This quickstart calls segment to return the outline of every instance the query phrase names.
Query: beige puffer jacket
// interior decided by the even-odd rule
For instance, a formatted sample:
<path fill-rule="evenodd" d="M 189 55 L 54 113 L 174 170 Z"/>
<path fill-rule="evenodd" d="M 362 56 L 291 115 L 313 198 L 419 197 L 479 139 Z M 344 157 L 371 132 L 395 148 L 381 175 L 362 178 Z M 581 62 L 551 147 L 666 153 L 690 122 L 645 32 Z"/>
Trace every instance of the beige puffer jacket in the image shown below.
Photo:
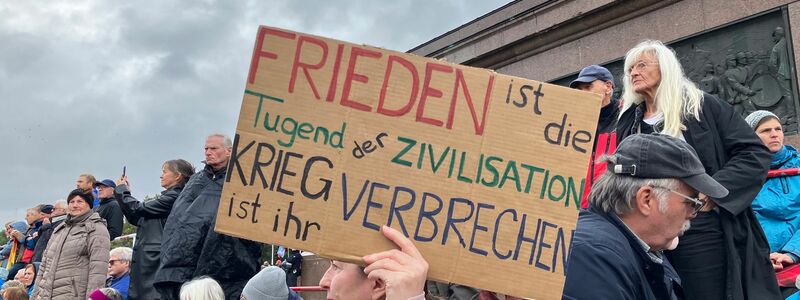
<path fill-rule="evenodd" d="M 45 251 L 36 280 L 36 286 L 32 295 L 31 299 L 51 299 L 55 300 L 64 299 L 86 299 L 93 290 L 104 287 L 107 271 L 109 257 L 110 239 L 104 220 L 95 212 L 90 211 L 83 215 L 74 218 L 70 216 L 63 222 L 56 227 Z"/>

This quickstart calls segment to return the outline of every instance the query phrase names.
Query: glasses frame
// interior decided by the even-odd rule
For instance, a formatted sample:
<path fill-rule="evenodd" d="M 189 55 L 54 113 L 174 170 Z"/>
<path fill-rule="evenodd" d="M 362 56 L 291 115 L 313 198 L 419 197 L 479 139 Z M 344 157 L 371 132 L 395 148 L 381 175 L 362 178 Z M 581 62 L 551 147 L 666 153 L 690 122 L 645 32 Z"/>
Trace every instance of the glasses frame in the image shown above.
<path fill-rule="evenodd" d="M 700 212 L 701 209 L 706 205 L 706 201 L 695 197 L 691 197 L 666 187 L 660 186 L 651 185 L 651 187 L 666 190 L 679 196 L 685 199 L 684 203 L 690 203 L 692 207 L 693 211 L 693 216 Z"/>
<path fill-rule="evenodd" d="M 642 60 L 635 63 L 627 70 L 629 75 L 630 74 L 635 70 L 639 72 L 640 72 L 647 68 L 648 66 L 653 65 L 659 65 L 659 62 L 647 61 Z"/>

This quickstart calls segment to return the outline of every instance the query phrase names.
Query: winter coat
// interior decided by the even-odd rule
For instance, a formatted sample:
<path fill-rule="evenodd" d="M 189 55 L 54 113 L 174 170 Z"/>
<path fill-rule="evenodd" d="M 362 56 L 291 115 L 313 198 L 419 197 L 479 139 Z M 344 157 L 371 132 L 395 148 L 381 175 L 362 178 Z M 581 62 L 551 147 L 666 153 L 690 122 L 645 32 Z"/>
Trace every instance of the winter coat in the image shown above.
<path fill-rule="evenodd" d="M 163 229 L 176 199 L 184 186 L 178 186 L 162 191 L 158 198 L 145 202 L 140 201 L 132 197 L 128 188 L 125 184 L 115 187 L 115 196 L 116 200 L 129 223 L 137 226 L 136 241 L 133 247 L 133 253 L 130 272 L 131 276 L 130 285 L 128 292 L 128 300 L 153 300 L 160 299 L 160 295 L 155 289 L 153 285 L 154 276 L 160 262 Z"/>
<path fill-rule="evenodd" d="M 109 258 L 110 241 L 105 222 L 97 213 L 90 211 L 83 215 L 75 217 L 70 216 L 55 229 L 45 253 L 36 281 L 36 287 L 31 298 L 36 300 L 85 299 L 93 290 L 104 287 L 106 278 Z"/>
<path fill-rule="evenodd" d="M 595 141 L 584 187 L 581 202 L 581 208 L 588 208 L 588 196 L 594 183 L 606 170 L 607 163 L 601 161 L 602 156 L 613 154 L 616 149 L 616 130 L 617 120 L 619 116 L 619 102 L 613 99 L 610 103 L 601 109 L 595 136 Z"/>
<path fill-rule="evenodd" d="M 121 209 L 118 203 L 112 198 L 105 198 L 100 200 L 99 205 L 96 211 L 99 213 L 100 217 L 104 219 L 108 225 L 107 229 L 111 240 L 115 239 L 121 235 L 123 230 L 123 214 Z"/>
<path fill-rule="evenodd" d="M 665 257 L 661 264 L 652 260 L 642 246 L 639 240 L 615 214 L 604 212 L 591 204 L 588 209 L 581 209 L 571 245 L 570 255 L 567 266 L 565 284 L 562 299 L 636 300 L 659 300 L 684 299 L 678 275 Z"/>
<path fill-rule="evenodd" d="M 682 133 L 687 143 L 694 148 L 707 173 L 729 190 L 728 196 L 718 199 L 713 199 L 719 210 L 720 225 L 726 249 L 727 270 L 711 270 L 715 272 L 726 272 L 726 290 L 728 300 L 760 299 L 779 299 L 779 293 L 776 279 L 769 257 L 769 245 L 752 209 L 751 204 L 765 180 L 771 155 L 755 133 L 734 110 L 730 105 L 705 92 L 698 122 L 694 117 L 683 120 L 686 128 Z M 638 124 L 642 122 L 644 102 L 623 112 L 618 122 L 617 133 L 618 143 L 628 136 L 637 132 Z"/>
<path fill-rule="evenodd" d="M 768 179 L 753 202 L 752 206 L 769 242 L 771 252 L 790 253 L 800 258 L 800 208 L 800 176 L 782 176 Z M 773 160 L 771 164 L 771 169 L 800 168 L 800 158 L 796 149 L 790 146 L 784 146 L 783 150 L 773 155 Z"/>
<path fill-rule="evenodd" d="M 55 228 L 60 224 L 66 219 L 66 215 L 56 217 L 52 218 L 51 222 L 43 225 L 39 230 L 38 237 L 34 251 L 32 262 L 41 262 L 43 254 Z"/>
<path fill-rule="evenodd" d="M 183 283 L 199 276 L 207 275 L 219 282 L 226 294 L 226 299 L 238 299 L 244 286 L 260 269 L 259 261 L 261 254 L 261 247 L 260 243 L 216 233 L 214 229 L 220 199 L 227 167 L 216 171 L 208 164 L 204 169 L 193 175 L 187 183 L 175 203 L 165 226 L 163 235 L 169 237 L 163 241 L 160 265 L 155 277 L 155 284 Z"/>

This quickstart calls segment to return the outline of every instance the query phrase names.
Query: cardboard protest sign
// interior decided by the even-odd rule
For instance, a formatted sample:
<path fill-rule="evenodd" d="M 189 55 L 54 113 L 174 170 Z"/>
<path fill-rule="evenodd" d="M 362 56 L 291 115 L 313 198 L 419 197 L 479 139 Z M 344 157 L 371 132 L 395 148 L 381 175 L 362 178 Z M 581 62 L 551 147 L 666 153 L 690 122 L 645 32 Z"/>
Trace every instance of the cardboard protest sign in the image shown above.
<path fill-rule="evenodd" d="M 571 235 L 574 230 L 600 106 L 600 96 L 548 84 L 402 53 L 269 27 L 259 27 L 231 157 L 217 217 L 216 230 L 229 235 L 311 251 L 332 258 L 361 264 L 361 256 L 395 247 L 378 230 L 384 223 L 401 231 L 413 241 L 430 264 L 429 278 L 510 294 L 540 299 L 555 299 L 561 295 Z"/>

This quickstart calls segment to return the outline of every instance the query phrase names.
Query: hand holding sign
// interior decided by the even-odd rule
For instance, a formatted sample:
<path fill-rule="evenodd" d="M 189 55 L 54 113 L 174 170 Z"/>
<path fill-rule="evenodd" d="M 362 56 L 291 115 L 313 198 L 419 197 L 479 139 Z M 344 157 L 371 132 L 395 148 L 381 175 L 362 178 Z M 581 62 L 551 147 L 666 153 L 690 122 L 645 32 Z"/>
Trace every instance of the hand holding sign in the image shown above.
<path fill-rule="evenodd" d="M 427 276 L 428 264 L 424 259 L 421 254 L 411 241 L 396 230 L 387 226 L 382 226 L 381 230 L 383 235 L 395 243 L 400 249 L 395 249 L 367 255 L 362 257 L 367 265 L 364 271 L 370 279 L 378 279 L 384 283 L 386 290 L 386 300 L 400 299 L 405 300 L 422 294 L 425 282 Z"/>

